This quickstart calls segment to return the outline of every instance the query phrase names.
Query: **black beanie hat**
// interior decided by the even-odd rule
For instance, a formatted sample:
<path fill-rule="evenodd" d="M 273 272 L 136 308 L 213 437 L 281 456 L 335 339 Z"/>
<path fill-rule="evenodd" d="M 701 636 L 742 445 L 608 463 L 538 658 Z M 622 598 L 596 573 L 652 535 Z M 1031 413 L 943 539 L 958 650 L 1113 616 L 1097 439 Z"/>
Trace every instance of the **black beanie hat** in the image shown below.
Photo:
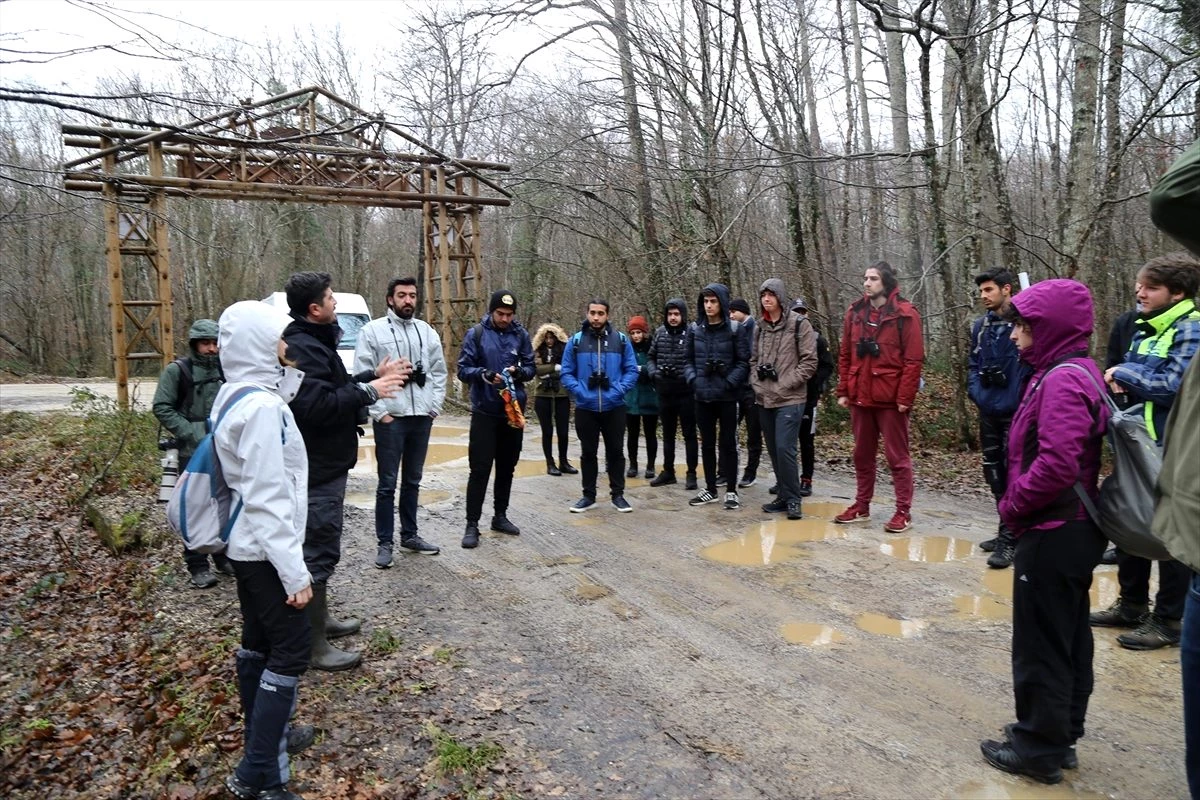
<path fill-rule="evenodd" d="M 501 306 L 509 309 L 515 311 L 516 302 L 511 292 L 505 289 L 501 289 L 496 291 L 492 294 L 489 303 L 488 310 L 489 314 Z"/>
<path fill-rule="evenodd" d="M 751 309 L 747 301 L 742 298 L 735 298 L 729 303 L 729 311 L 740 311 L 748 315 L 751 314 Z"/>

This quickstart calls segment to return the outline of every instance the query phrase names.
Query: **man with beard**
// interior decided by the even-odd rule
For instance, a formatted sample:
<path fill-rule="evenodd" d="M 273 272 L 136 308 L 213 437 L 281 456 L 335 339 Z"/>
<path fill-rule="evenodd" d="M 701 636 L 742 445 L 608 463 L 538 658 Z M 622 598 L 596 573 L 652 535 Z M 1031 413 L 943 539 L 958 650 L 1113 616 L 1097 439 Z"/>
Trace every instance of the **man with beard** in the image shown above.
<path fill-rule="evenodd" d="M 292 319 L 282 336 L 287 345 L 287 359 L 305 374 L 297 393 L 289 404 L 304 440 L 309 463 L 307 504 L 308 508 L 304 547 L 305 562 L 312 576 L 313 600 L 306 606 L 312 633 L 311 668 L 333 672 L 353 668 L 361 662 L 361 654 L 336 648 L 327 640 L 359 631 L 359 620 L 337 621 L 328 615 L 327 584 L 339 560 L 344 511 L 344 498 L 348 472 L 358 460 L 358 426 L 366 423 L 368 407 L 382 398 L 391 398 L 404 383 L 413 367 L 407 360 L 384 358 L 374 370 L 363 371 L 350 378 L 336 349 L 341 333 L 336 321 L 336 302 L 331 289 L 331 275 L 321 272 L 303 272 L 292 275 L 284 286 Z"/>
<path fill-rule="evenodd" d="M 386 315 L 365 325 L 357 338 L 354 367 L 356 372 L 372 371 L 386 359 L 410 361 L 414 367 L 403 389 L 390 399 L 381 399 L 370 407 L 375 442 L 378 480 L 375 507 L 375 525 L 377 540 L 376 566 L 384 570 L 392 565 L 395 517 L 393 510 L 398 474 L 401 478 L 398 511 L 400 522 L 401 548 L 413 553 L 437 555 L 441 550 L 418 535 L 417 514 L 420 487 L 433 421 L 440 414 L 446 391 L 447 368 L 439 336 L 429 324 L 415 317 L 417 298 L 416 278 L 405 277 L 391 280 L 388 287 Z"/>
<path fill-rule="evenodd" d="M 646 367 L 658 391 L 663 443 L 663 469 L 649 484 L 653 487 L 676 484 L 675 453 L 677 430 L 682 427 L 685 449 L 686 465 L 685 490 L 697 489 L 698 442 L 696 433 L 694 396 L 684 374 L 684 365 L 686 357 L 687 307 L 683 298 L 671 298 L 664 306 L 664 323 L 657 328 L 652 340 Z"/>

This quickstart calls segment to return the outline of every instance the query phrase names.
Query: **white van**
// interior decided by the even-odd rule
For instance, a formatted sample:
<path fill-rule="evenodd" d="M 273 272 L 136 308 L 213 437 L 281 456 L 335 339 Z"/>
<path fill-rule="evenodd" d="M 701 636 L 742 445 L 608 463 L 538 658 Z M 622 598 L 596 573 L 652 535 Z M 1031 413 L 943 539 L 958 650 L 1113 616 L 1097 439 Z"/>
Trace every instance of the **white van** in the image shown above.
<path fill-rule="evenodd" d="M 342 331 L 342 336 L 338 345 L 338 352 L 346 368 L 347 372 L 353 374 L 354 353 L 359 332 L 371 319 L 370 312 L 365 300 L 360 294 L 333 292 L 336 303 L 337 322 Z M 266 303 L 288 312 L 288 306 L 285 292 L 274 292 L 262 300 Z"/>

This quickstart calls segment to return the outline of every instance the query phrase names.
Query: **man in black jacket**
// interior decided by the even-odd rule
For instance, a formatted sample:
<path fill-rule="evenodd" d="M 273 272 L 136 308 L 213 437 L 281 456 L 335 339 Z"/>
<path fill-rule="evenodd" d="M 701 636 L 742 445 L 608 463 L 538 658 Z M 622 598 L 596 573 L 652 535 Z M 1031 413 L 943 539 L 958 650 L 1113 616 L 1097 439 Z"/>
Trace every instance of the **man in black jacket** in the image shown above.
<path fill-rule="evenodd" d="M 677 427 L 682 427 L 687 467 L 685 489 L 694 491 L 697 487 L 698 443 L 696 429 L 694 396 L 684 374 L 688 320 L 686 302 L 681 298 L 671 298 L 664 306 L 664 324 L 659 326 L 654 335 L 647 364 L 647 368 L 658 392 L 663 435 L 663 470 L 650 482 L 650 486 L 656 487 L 678 483 L 675 472 L 675 451 Z"/>
<path fill-rule="evenodd" d="M 827 342 L 815 324 L 813 326 L 816 336 L 818 362 L 816 372 L 808 382 L 806 401 L 800 427 L 799 441 L 801 460 L 800 497 L 812 496 L 812 480 L 815 468 L 815 438 L 817 410 L 820 398 L 826 390 L 829 379 L 833 373 L 835 364 Z M 801 295 L 793 302 L 791 310 L 809 319 L 805 298 Z"/>
<path fill-rule="evenodd" d="M 358 449 L 358 426 L 367 423 L 367 407 L 380 398 L 390 398 L 405 381 L 413 366 L 406 360 L 383 359 L 374 371 L 365 371 L 350 378 L 336 349 L 342 331 L 337 324 L 330 274 L 321 272 L 303 272 L 292 275 L 284 286 L 293 322 L 285 329 L 286 356 L 305 375 L 294 398 L 289 403 L 305 443 L 309 463 L 308 482 L 308 511 L 303 557 L 312 576 L 313 600 L 306 606 L 312 631 L 311 668 L 332 671 L 354 668 L 361 661 L 361 654 L 333 647 L 327 639 L 356 633 L 360 626 L 358 620 L 335 621 L 328 615 L 327 584 L 339 560 L 346 484 L 349 470 L 356 464 Z"/>

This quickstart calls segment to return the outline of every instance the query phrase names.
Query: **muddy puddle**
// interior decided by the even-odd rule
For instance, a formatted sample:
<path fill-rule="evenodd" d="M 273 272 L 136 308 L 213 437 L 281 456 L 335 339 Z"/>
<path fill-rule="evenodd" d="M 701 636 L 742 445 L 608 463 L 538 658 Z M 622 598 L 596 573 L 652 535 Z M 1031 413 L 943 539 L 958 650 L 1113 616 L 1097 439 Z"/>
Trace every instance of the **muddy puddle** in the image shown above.
<path fill-rule="evenodd" d="M 903 537 L 890 540 L 880 545 L 880 552 L 898 559 L 914 562 L 941 563 L 968 559 L 974 551 L 975 543 L 969 540 L 950 537 L 935 536 L 931 537 Z"/>
<path fill-rule="evenodd" d="M 1067 782 L 1056 785 L 1040 785 L 1020 778 L 1001 775 L 980 780 L 972 781 L 957 787 L 950 796 L 962 800 L 1101 800 L 1107 795 L 1075 789 Z M 980 763 L 987 769 L 986 762 L 979 756 Z"/>
<path fill-rule="evenodd" d="M 856 619 L 855 624 L 859 629 L 872 634 L 904 639 L 910 638 L 917 635 L 927 627 L 927 623 L 923 620 L 913 620 L 897 619 L 874 613 L 863 613 Z"/>
<path fill-rule="evenodd" d="M 820 646 L 844 642 L 846 638 L 841 632 L 830 626 L 817 623 L 794 622 L 782 625 L 780 629 L 781 634 L 786 641 L 792 644 L 801 644 L 811 646 Z"/>
<path fill-rule="evenodd" d="M 1120 588 L 1115 567 L 1094 571 L 1090 594 L 1090 601 L 1093 611 L 1111 606 L 1118 598 Z M 1013 594 L 1014 574 L 1012 568 L 1001 570 L 988 570 L 983 577 L 983 583 L 988 592 L 1011 601 Z"/>
<path fill-rule="evenodd" d="M 712 561 L 743 566 L 767 566 L 796 558 L 804 552 L 800 544 L 829 541 L 846 537 L 848 529 L 832 522 L 832 517 L 844 509 L 839 505 L 830 503 L 804 504 L 804 520 L 787 520 L 784 514 L 765 514 L 756 508 L 761 518 L 744 529 L 743 533 L 734 538 L 701 549 L 701 556 Z"/>
<path fill-rule="evenodd" d="M 345 496 L 345 504 L 355 508 L 370 509 L 375 508 L 375 491 L 365 491 L 363 492 L 347 492 Z M 421 506 L 431 505 L 445 501 L 453 496 L 452 492 L 441 490 L 428 490 L 422 489 L 419 496 L 419 502 Z"/>

